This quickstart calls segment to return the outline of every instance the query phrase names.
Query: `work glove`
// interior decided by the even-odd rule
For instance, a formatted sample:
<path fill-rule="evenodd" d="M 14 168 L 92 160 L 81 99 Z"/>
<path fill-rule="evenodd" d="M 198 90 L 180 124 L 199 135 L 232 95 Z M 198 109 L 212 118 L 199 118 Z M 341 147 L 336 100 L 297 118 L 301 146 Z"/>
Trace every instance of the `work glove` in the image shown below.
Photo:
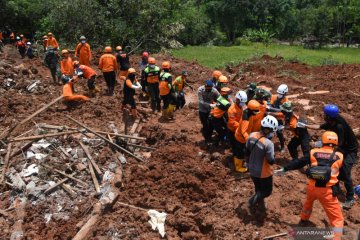
<path fill-rule="evenodd" d="M 299 128 L 306 128 L 306 124 L 302 122 L 297 122 L 297 125 L 295 125 Z"/>
<path fill-rule="evenodd" d="M 274 176 L 284 176 L 286 172 L 284 168 L 280 168 L 282 169 L 274 170 Z"/>
<path fill-rule="evenodd" d="M 214 104 L 210 104 L 210 106 L 211 108 L 215 108 L 216 107 L 216 103 L 212 103 Z"/>
<path fill-rule="evenodd" d="M 285 127 L 286 126 L 280 125 L 277 127 L 277 131 L 282 131 Z"/>

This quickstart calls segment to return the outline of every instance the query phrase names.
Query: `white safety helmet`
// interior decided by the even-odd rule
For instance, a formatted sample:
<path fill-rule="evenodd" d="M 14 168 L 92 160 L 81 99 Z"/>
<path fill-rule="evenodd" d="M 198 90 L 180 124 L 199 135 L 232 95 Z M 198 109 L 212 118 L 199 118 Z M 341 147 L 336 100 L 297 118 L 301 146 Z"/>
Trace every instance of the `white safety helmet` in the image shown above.
<path fill-rule="evenodd" d="M 286 84 L 282 84 L 278 87 L 277 92 L 279 94 L 286 95 L 284 94 L 288 93 L 288 86 Z"/>
<path fill-rule="evenodd" d="M 265 128 L 270 128 L 274 131 L 277 131 L 278 126 L 278 122 L 277 119 L 273 116 L 272 116 L 269 115 L 264 118 L 263 118 L 261 122 L 261 126 Z"/>
<path fill-rule="evenodd" d="M 243 103 L 247 102 L 247 95 L 245 91 L 238 91 L 235 96 L 235 98 L 239 100 L 239 101 Z"/>
<path fill-rule="evenodd" d="M 28 42 L 25 44 L 30 45 L 31 45 L 31 42 Z"/>

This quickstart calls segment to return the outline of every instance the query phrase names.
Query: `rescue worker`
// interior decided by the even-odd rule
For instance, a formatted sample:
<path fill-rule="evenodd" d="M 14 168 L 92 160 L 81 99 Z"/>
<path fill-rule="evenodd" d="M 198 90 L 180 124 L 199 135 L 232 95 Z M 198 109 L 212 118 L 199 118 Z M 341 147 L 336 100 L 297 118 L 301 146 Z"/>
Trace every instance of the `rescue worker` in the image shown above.
<path fill-rule="evenodd" d="M 286 84 L 282 84 L 278 87 L 277 92 L 279 94 L 275 95 L 272 95 L 268 109 L 268 111 L 280 111 L 280 107 L 283 103 L 288 102 L 288 100 L 286 96 L 288 92 L 288 87 Z M 282 127 L 279 127 L 279 128 L 276 134 L 279 139 L 280 143 L 280 152 L 285 152 L 285 140 Z M 279 125 L 282 126 L 284 124 L 282 120 L 278 118 Z"/>
<path fill-rule="evenodd" d="M 32 49 L 31 42 L 27 42 L 26 44 L 25 57 L 26 55 L 29 59 L 33 59 L 34 57 L 33 51 Z"/>
<path fill-rule="evenodd" d="M 62 59 L 60 63 L 61 67 L 61 73 L 66 76 L 69 77 L 73 75 L 74 71 L 73 61 L 68 50 L 64 49 L 63 51 L 62 49 Z"/>
<path fill-rule="evenodd" d="M 74 87 L 75 86 L 73 86 L 76 81 L 78 77 L 77 76 L 71 77 L 64 75 L 62 75 L 61 79 L 64 84 L 63 89 L 63 91 L 64 101 L 66 105 L 70 105 L 74 102 L 79 102 L 88 101 L 89 99 L 88 97 L 81 95 L 74 95 L 73 91 Z"/>
<path fill-rule="evenodd" d="M 247 96 L 245 92 L 243 91 L 238 91 L 235 96 L 235 101 L 231 105 L 229 109 L 228 110 L 228 125 L 227 123 L 228 131 L 228 135 L 229 141 L 231 145 L 233 154 L 235 151 L 235 132 L 239 125 L 242 118 L 243 112 L 246 105 L 247 100 Z"/>
<path fill-rule="evenodd" d="M 83 78 L 87 79 L 87 85 L 89 90 L 90 96 L 94 96 L 96 92 L 99 92 L 99 90 L 95 85 L 96 75 L 96 71 L 93 69 L 85 65 L 80 65 L 79 61 L 75 61 L 73 62 L 75 73 L 76 75 L 80 77 L 85 77 Z"/>
<path fill-rule="evenodd" d="M 150 96 L 151 106 L 153 112 L 158 111 L 159 113 L 161 108 L 160 105 L 160 93 L 159 89 L 160 71 L 161 71 L 159 67 L 155 65 L 156 63 L 156 59 L 152 57 L 148 57 L 148 66 L 145 68 L 143 73 L 141 82 L 146 82 L 147 87 L 147 91 Z"/>
<path fill-rule="evenodd" d="M 247 96 L 248 102 L 254 98 L 257 88 L 257 83 L 249 83 L 247 86 L 247 88 L 245 92 L 246 92 Z"/>
<path fill-rule="evenodd" d="M 48 48 L 50 46 L 55 50 L 59 49 L 59 47 L 58 43 L 56 39 L 50 31 L 47 35 L 48 38 L 46 44 L 46 48 Z"/>
<path fill-rule="evenodd" d="M 219 142 L 220 142 L 224 144 L 226 140 L 227 132 L 227 110 L 230 108 L 231 104 L 228 99 L 231 92 L 231 89 L 227 87 L 223 87 L 220 92 L 220 96 L 216 99 L 215 106 L 211 111 L 211 123 L 218 135 L 218 138 L 215 144 L 217 146 Z"/>
<path fill-rule="evenodd" d="M 254 127 L 253 131 L 260 131 L 261 127 L 261 123 L 262 119 L 266 116 L 267 107 L 267 103 L 265 99 L 266 98 L 266 94 L 265 90 L 261 88 L 257 88 L 257 90 L 254 99 L 259 102 L 260 105 L 259 114 L 257 114 L 254 118 Z"/>
<path fill-rule="evenodd" d="M 163 72 L 161 72 L 160 76 L 159 91 L 161 99 L 163 102 L 162 113 L 162 117 L 166 119 L 170 119 L 174 117 L 173 114 L 175 108 L 175 104 L 172 97 L 172 76 L 170 72 L 171 71 L 170 62 L 166 61 L 162 63 L 162 68 Z"/>
<path fill-rule="evenodd" d="M 222 73 L 220 71 L 216 70 L 214 72 L 213 70 L 212 77 L 212 81 L 214 85 L 214 86 L 219 92 L 218 87 L 218 81 L 220 76 L 222 76 Z"/>
<path fill-rule="evenodd" d="M 282 125 L 279 125 L 279 129 L 281 127 L 291 131 L 293 136 L 290 141 L 287 147 L 293 160 L 298 158 L 298 151 L 297 149 L 300 145 L 302 150 L 304 157 L 309 157 L 310 151 L 310 136 L 306 128 L 302 128 L 298 127 L 298 122 L 300 122 L 299 117 L 293 111 L 292 106 L 290 102 L 284 102 L 280 107 L 281 112 L 277 113 L 270 112 L 269 114 L 276 117 L 278 120 L 278 122 L 282 121 Z M 278 129 L 277 133 L 280 131 Z"/>
<path fill-rule="evenodd" d="M 186 80 L 187 80 L 188 72 L 184 70 L 183 70 L 181 75 L 177 77 L 176 78 L 173 82 L 172 84 L 174 92 L 174 98 L 176 102 L 176 108 L 177 110 L 183 108 L 186 102 L 185 98 L 184 87 L 187 86 L 192 90 L 194 90 L 193 87 L 188 84 Z"/>
<path fill-rule="evenodd" d="M 44 52 L 46 52 L 47 43 L 48 39 L 47 35 L 45 35 L 42 37 L 43 49 L 44 47 Z"/>
<path fill-rule="evenodd" d="M 148 62 L 149 54 L 148 52 L 143 52 L 142 54 L 141 61 L 139 63 L 139 68 L 141 72 L 141 76 L 145 75 L 144 74 L 144 71 L 147 66 L 148 66 Z M 141 78 L 142 92 L 143 92 L 145 96 L 147 92 L 146 88 L 147 84 L 147 83 L 145 79 Z"/>
<path fill-rule="evenodd" d="M 256 131 L 253 129 L 261 129 L 254 124 L 259 124 L 253 119 L 259 114 L 260 110 L 260 106 L 259 102 L 255 100 L 248 101 L 247 107 L 244 111 L 241 119 L 237 128 L 235 132 L 235 143 L 233 155 L 234 164 L 234 168 L 236 172 L 243 173 L 247 171 L 244 161 L 245 145 L 249 137 L 250 133 Z"/>
<path fill-rule="evenodd" d="M 45 66 L 49 68 L 54 83 L 56 83 L 58 82 L 57 78 L 60 78 L 59 60 L 59 56 L 57 52 L 55 51 L 51 45 L 50 44 L 47 48 L 46 54 L 45 55 L 44 62 Z"/>
<path fill-rule="evenodd" d="M 139 116 L 138 115 L 136 108 L 136 105 L 134 97 L 136 91 L 142 89 L 142 87 L 136 79 L 136 72 L 134 68 L 129 68 L 127 78 L 125 82 L 123 91 L 124 93 L 124 99 L 122 103 L 122 108 L 124 108 L 128 103 L 131 107 L 131 113 L 134 119 L 135 119 Z"/>
<path fill-rule="evenodd" d="M 9 36 L 10 42 L 12 45 L 15 41 L 15 36 L 14 32 L 11 32 Z"/>
<path fill-rule="evenodd" d="M 321 129 L 335 132 L 338 137 L 338 150 L 344 155 L 344 159 L 343 164 L 340 170 L 339 179 L 341 181 L 343 181 L 346 189 L 346 200 L 342 207 L 349 210 L 354 204 L 354 195 L 353 184 L 351 175 L 351 171 L 353 166 L 357 161 L 358 144 L 357 139 L 351 127 L 346 121 L 339 113 L 339 109 L 337 105 L 329 104 L 324 107 L 324 117 L 325 123 L 321 125 L 309 125 L 302 123 L 298 124 L 302 127 L 307 127 L 311 129 Z"/>
<path fill-rule="evenodd" d="M 90 61 L 92 58 L 91 48 L 89 44 L 88 44 L 85 36 L 81 36 L 80 39 L 80 43 L 76 46 L 75 55 L 79 60 L 80 65 L 83 65 L 90 66 Z"/>
<path fill-rule="evenodd" d="M 131 67 L 130 64 L 129 58 L 128 54 L 124 51 L 123 51 L 121 46 L 117 46 L 116 49 L 117 53 L 116 58 L 119 68 L 120 68 L 119 76 L 120 80 L 122 76 L 123 77 L 126 78 L 128 73 L 128 69 Z"/>
<path fill-rule="evenodd" d="M 287 166 L 275 171 L 275 175 L 284 175 L 286 171 L 299 169 L 308 164 L 311 166 L 305 171 L 308 178 L 307 189 L 307 196 L 301 214 L 300 226 L 306 226 L 310 218 L 314 201 L 318 200 L 323 207 L 329 219 L 334 235 L 334 239 L 341 239 L 344 224 L 344 220 L 339 202 L 337 196 L 339 191 L 338 180 L 339 171 L 343 163 L 343 154 L 335 148 L 340 143 L 336 133 L 331 131 L 327 131 L 322 134 L 322 147 L 312 149 L 310 152 L 310 157 L 300 159 L 296 159 L 290 162 Z"/>
<path fill-rule="evenodd" d="M 204 85 L 200 86 L 198 89 L 199 112 L 199 117 L 202 124 L 202 129 L 201 131 L 204 138 L 207 146 L 211 143 L 211 139 L 213 130 L 213 127 L 209 120 L 209 116 L 212 108 L 216 106 L 216 104 L 214 103 L 219 96 L 220 95 L 219 93 L 214 86 L 214 84 L 212 80 L 206 80 Z"/>
<path fill-rule="evenodd" d="M 19 37 L 17 37 L 16 46 L 22 58 L 26 57 L 25 56 L 26 48 L 26 43 Z"/>
<path fill-rule="evenodd" d="M 117 63 L 116 58 L 112 53 L 112 49 L 110 46 L 106 46 L 104 50 L 104 54 L 100 57 L 99 64 L 99 68 L 102 72 L 108 88 L 108 95 L 113 97 L 116 80 L 116 75 L 115 71 L 116 71 L 118 67 Z"/>
<path fill-rule="evenodd" d="M 270 196 L 272 192 L 273 184 L 273 171 L 272 166 L 275 162 L 274 149 L 274 145 L 271 139 L 278 126 L 278 122 L 276 118 L 272 116 L 267 116 L 261 120 L 261 129 L 259 132 L 255 132 L 251 133 L 246 143 L 245 158 L 249 169 L 250 175 L 255 187 L 255 194 L 250 198 L 248 203 L 250 210 L 255 210 L 255 207 L 259 204 L 265 208 L 264 199 Z"/>
<path fill-rule="evenodd" d="M 228 82 L 229 82 L 227 77 L 223 75 L 221 75 L 218 79 L 217 83 L 217 87 L 216 87 L 219 92 L 220 92 L 222 88 L 227 86 Z"/>

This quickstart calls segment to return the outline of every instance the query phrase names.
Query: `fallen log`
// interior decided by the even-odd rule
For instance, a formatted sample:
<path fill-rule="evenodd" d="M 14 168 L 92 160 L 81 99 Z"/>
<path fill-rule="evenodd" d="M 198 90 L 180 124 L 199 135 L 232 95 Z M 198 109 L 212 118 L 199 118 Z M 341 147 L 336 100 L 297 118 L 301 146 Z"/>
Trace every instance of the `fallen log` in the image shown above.
<path fill-rule="evenodd" d="M 49 137 L 53 137 L 65 135 L 75 134 L 81 132 L 79 131 L 65 131 L 67 132 L 62 132 L 46 134 L 33 136 L 26 137 L 20 138 L 15 138 L 10 140 L 10 142 L 24 141 L 27 140 L 35 140 Z"/>
<path fill-rule="evenodd" d="M 133 154 L 127 150 L 116 144 L 112 142 L 98 133 L 97 133 L 93 130 L 86 126 L 69 116 L 66 116 L 66 117 L 74 122 L 84 128 L 90 132 L 94 134 L 98 137 L 102 139 L 111 145 L 115 147 L 124 152 L 133 157 L 139 161 L 142 162 L 143 160 L 137 156 Z"/>
<path fill-rule="evenodd" d="M 102 175 L 102 173 L 100 169 L 93 159 L 92 158 L 89 151 L 87 147 L 79 141 L 80 146 L 81 146 L 85 153 L 85 154 L 89 160 L 97 174 L 101 177 Z"/>

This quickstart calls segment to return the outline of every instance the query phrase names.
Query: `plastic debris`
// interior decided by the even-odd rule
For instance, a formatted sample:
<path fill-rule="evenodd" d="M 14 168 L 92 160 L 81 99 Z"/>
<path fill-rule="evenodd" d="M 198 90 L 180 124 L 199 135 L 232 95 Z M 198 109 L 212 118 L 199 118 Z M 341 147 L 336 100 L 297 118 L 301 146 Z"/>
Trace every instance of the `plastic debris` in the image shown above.
<path fill-rule="evenodd" d="M 149 222 L 153 230 L 155 230 L 157 229 L 159 233 L 162 237 L 164 237 L 166 233 L 165 232 L 165 226 L 164 226 L 167 214 L 164 212 L 160 212 L 151 209 L 147 212 L 150 218 Z"/>

